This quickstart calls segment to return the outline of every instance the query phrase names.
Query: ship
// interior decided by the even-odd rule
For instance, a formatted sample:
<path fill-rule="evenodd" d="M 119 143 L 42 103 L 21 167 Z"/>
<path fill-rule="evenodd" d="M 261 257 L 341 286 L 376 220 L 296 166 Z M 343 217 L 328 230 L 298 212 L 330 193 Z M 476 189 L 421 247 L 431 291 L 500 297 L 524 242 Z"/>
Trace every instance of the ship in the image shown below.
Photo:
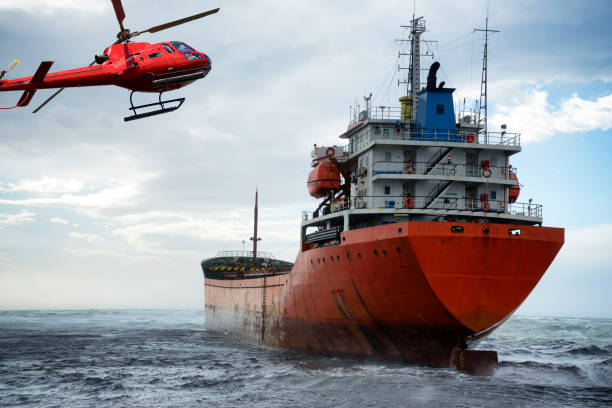
<path fill-rule="evenodd" d="M 370 96 L 365 98 L 365 109 L 353 109 L 347 129 L 339 135 L 345 145 L 314 146 L 307 186 L 309 193 L 319 201 L 316 209 L 303 211 L 299 251 L 294 263 L 281 261 L 268 254 L 257 253 L 257 192 L 254 222 L 253 251 L 224 252 L 201 262 L 204 278 L 206 329 L 218 331 L 268 346 L 321 354 L 357 356 L 439 367 L 454 367 L 473 374 L 490 374 L 499 363 L 496 350 L 477 350 L 479 342 L 505 322 L 530 294 L 564 244 L 564 229 L 543 226 L 542 204 L 519 201 L 521 187 L 517 169 L 510 164 L 510 158 L 521 151 L 521 134 L 508 132 L 504 124 L 498 132 L 488 131 L 486 120 L 486 41 L 483 68 L 484 91 L 475 111 L 455 110 L 452 89 L 437 81 L 438 61 L 430 65 L 426 83 L 420 83 L 420 37 L 426 30 L 423 18 L 413 19 L 409 27 L 410 64 L 405 96 L 399 98 L 399 107 L 371 107 Z"/>

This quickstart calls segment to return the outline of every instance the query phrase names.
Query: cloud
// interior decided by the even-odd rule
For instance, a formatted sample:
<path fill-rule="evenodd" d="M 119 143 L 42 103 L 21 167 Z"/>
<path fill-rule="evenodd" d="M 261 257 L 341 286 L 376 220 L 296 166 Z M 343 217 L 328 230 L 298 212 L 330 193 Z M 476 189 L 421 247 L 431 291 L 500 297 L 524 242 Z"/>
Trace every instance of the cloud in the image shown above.
<path fill-rule="evenodd" d="M 49 220 L 49 222 L 53 223 L 62 224 L 67 224 L 70 222 L 59 217 L 51 217 Z"/>
<path fill-rule="evenodd" d="M 129 214 L 110 218 L 109 222 L 123 225 L 112 230 L 112 235 L 129 244 L 131 250 L 141 253 L 158 254 L 165 251 L 172 254 L 184 252 L 187 247 L 202 248 L 202 243 L 216 250 L 221 250 L 229 243 L 239 244 L 242 240 L 248 241 L 253 233 L 253 208 L 242 208 L 230 211 L 209 212 L 205 215 L 176 211 L 155 211 Z M 280 206 L 276 207 L 264 207 L 259 209 L 259 234 L 264 240 L 268 249 L 286 247 L 287 243 L 295 243 L 299 238 L 299 220 L 296 216 L 298 209 L 292 206 Z M 179 249 L 174 248 L 173 243 L 177 244 Z"/>
<path fill-rule="evenodd" d="M 362 1 L 311 2 L 264 0 L 255 7 L 236 2 L 223 2 L 221 14 L 140 38 L 153 43 L 177 38 L 212 56 L 213 69 L 207 78 L 164 96 L 188 98 L 177 112 L 127 123 L 121 119 L 128 114 L 129 91 L 115 87 L 71 88 L 34 116 L 29 108 L 3 112 L 0 122 L 0 213 L 16 215 L 25 208 L 46 221 L 57 214 L 70 221 L 68 230 L 50 227 L 48 222 L 32 225 L 15 235 L 7 226 L 0 234 L 0 250 L 27 266 L 26 276 L 39 278 L 42 269 L 56 285 L 82 293 L 92 276 L 82 274 L 96 257 L 100 282 L 117 282 L 111 271 L 126 270 L 121 282 L 128 300 L 137 292 L 155 300 L 132 271 L 139 270 L 173 277 L 180 266 L 193 280 L 182 281 L 176 305 L 191 288 L 201 296 L 199 259 L 222 250 L 249 247 L 253 220 L 252 205 L 255 186 L 259 186 L 261 249 L 292 260 L 299 247 L 300 209 L 314 203 L 306 189 L 311 144 L 345 143 L 336 137 L 347 127 L 348 105 L 373 90 L 376 105 L 394 104 L 405 88 L 397 86 L 397 50 L 394 45 L 413 3 L 395 0 L 381 4 Z M 526 141 L 551 137 L 571 110 L 577 110 L 588 128 L 606 120 L 603 102 L 581 85 L 579 98 L 566 93 L 567 104 L 551 104 L 552 96 L 537 87 L 568 80 L 589 82 L 596 78 L 612 78 L 606 24 L 611 7 L 591 6 L 598 12 L 590 12 L 581 4 L 560 7 L 550 1 L 493 6 L 491 26 L 502 31 L 491 39 L 490 81 L 503 77 L 506 89 L 490 83 L 490 115 L 500 100 L 517 119 L 499 118 L 523 133 Z M 0 0 L 0 26 L 3 30 L 2 50 L 23 62 L 9 77 L 32 75 L 42 59 L 55 59 L 53 71 L 83 66 L 113 40 L 118 26 L 109 0 Z M 417 4 L 419 14 L 427 17 L 427 39 L 440 40 L 440 50 L 464 43 L 451 42 L 485 22 L 482 0 L 460 3 L 444 0 L 435 4 Z M 471 33 L 472 41 L 451 52 L 438 53 L 442 67 L 439 78 L 459 92 L 479 93 L 482 37 Z M 127 28 L 141 29 L 211 8 L 200 1 L 184 1 L 170 11 L 164 0 L 124 2 Z M 87 304 L 94 307 L 109 303 L 97 284 Z M 32 283 L 22 280 L 22 285 L 11 285 L 18 298 L 26 300 Z M 20 94 L 0 91 L 0 106 L 13 106 Z M 54 91 L 41 89 L 30 106 L 34 108 Z M 135 94 L 135 103 L 155 101 L 156 95 Z M 66 304 L 60 297 L 46 307 Z M 589 48 L 576 31 L 591 39 Z M 73 271 L 83 282 L 64 274 Z M 567 21 L 581 25 L 567 30 Z M 49 298 L 31 296 L 31 302 Z M 200 296 L 191 305 L 201 307 Z M 36 260 L 29 255 L 36 246 Z"/>
<path fill-rule="evenodd" d="M 581 98 L 575 93 L 569 98 L 565 99 L 557 108 L 548 102 L 548 94 L 545 90 L 529 89 L 518 93 L 520 95 L 509 104 L 497 106 L 497 111 L 491 118 L 492 128 L 497 128 L 503 123 L 508 124 L 510 130 L 520 128 L 523 132 L 521 139 L 522 144 L 544 140 L 560 133 L 573 133 L 597 130 L 606 131 L 612 127 L 612 94 L 597 98 L 593 100 L 588 100 Z"/>
<path fill-rule="evenodd" d="M 0 181 L 0 191 L 3 192 L 14 193 L 18 192 L 41 193 L 45 194 L 50 193 L 59 193 L 76 192 L 80 191 L 84 188 L 86 181 L 72 178 L 73 179 L 66 179 L 44 176 L 38 179 L 29 179 L 21 180 L 15 183 L 5 182 Z"/>
<path fill-rule="evenodd" d="M 130 206 L 135 205 L 136 199 L 142 192 L 142 184 L 156 177 L 154 173 L 142 173 L 134 173 L 122 179 L 106 182 L 116 184 L 110 187 L 104 188 L 99 191 L 86 194 L 74 194 L 70 193 L 52 197 L 42 197 L 19 199 L 0 199 L 0 204 L 8 205 L 31 206 L 46 207 L 44 206 L 57 207 L 71 207 L 83 212 L 93 217 L 100 217 L 99 210 Z M 51 191 L 64 189 L 65 183 L 61 182 L 51 184 L 34 182 L 35 183 L 17 182 L 14 186 L 28 186 L 30 192 L 39 189 L 47 191 Z"/>
<path fill-rule="evenodd" d="M 23 210 L 17 214 L 4 214 L 0 213 L 0 230 L 4 226 L 10 225 L 13 226 L 17 226 L 26 223 L 30 223 L 35 221 L 36 213 L 31 212 L 26 210 Z"/>
<path fill-rule="evenodd" d="M 564 246 L 555 262 L 560 266 L 571 273 L 584 270 L 610 270 L 612 263 L 612 251 L 610 251 L 610 237 L 612 237 L 612 224 L 600 224 L 579 228 L 566 230 L 566 238 Z"/>
<path fill-rule="evenodd" d="M 107 8 L 107 2 L 99 0 L 89 0 L 85 1 L 79 0 L 3 0 L 0 3 L 0 10 L 8 11 L 13 10 L 17 10 L 30 13 L 42 13 L 49 14 L 70 9 L 78 11 L 99 12 Z"/>
<path fill-rule="evenodd" d="M 103 242 L 104 240 L 103 238 L 96 234 L 84 233 L 74 232 L 70 232 L 68 237 L 79 239 L 83 239 L 90 243 Z"/>

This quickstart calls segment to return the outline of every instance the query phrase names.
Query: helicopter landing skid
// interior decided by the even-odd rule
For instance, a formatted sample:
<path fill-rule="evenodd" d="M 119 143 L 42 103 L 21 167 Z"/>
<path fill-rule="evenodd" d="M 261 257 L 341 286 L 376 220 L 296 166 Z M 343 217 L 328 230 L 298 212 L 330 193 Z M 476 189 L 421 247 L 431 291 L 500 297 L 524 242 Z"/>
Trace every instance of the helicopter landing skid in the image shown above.
<path fill-rule="evenodd" d="M 179 98 L 170 100 L 162 101 L 161 98 L 162 92 L 159 93 L 159 102 L 155 102 L 153 103 L 136 106 L 134 106 L 133 102 L 132 97 L 135 91 L 132 91 L 130 95 L 130 102 L 131 106 L 129 110 L 133 111 L 133 115 L 124 117 L 124 121 L 130 121 L 144 118 L 165 113 L 171 112 L 180 108 L 186 98 Z M 142 113 L 137 113 L 136 109 L 151 107 L 153 106 L 159 106 L 161 109 L 149 111 Z M 165 104 L 177 104 L 174 106 L 166 107 Z"/>

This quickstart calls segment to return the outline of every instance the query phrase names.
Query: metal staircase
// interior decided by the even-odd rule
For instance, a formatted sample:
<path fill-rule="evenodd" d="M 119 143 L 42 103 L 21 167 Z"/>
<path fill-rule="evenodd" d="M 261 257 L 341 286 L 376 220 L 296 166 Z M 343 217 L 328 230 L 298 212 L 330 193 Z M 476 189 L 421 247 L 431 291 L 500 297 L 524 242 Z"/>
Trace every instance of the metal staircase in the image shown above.
<path fill-rule="evenodd" d="M 430 192 L 425 198 L 425 203 L 424 208 L 429 208 L 442 193 L 449 187 L 452 182 L 451 180 L 441 180 Z"/>
<path fill-rule="evenodd" d="M 448 154 L 452 149 L 452 147 L 444 147 L 439 149 L 439 151 L 435 153 L 432 157 L 427 163 L 426 169 L 424 174 L 430 174 L 442 161 Z"/>

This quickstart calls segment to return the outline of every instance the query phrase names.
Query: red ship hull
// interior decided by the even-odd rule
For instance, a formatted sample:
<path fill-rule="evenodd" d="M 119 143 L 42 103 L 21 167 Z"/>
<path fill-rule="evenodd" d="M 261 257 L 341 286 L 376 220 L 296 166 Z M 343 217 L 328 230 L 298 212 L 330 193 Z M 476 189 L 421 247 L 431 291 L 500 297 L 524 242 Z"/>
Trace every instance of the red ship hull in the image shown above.
<path fill-rule="evenodd" d="M 206 324 L 208 329 L 229 332 L 241 337 L 275 346 L 322 353 L 362 355 L 437 366 L 453 366 L 456 351 L 468 348 L 503 323 L 529 295 L 559 251 L 564 241 L 564 230 L 557 228 L 497 224 L 425 222 L 403 222 L 342 232 L 339 245 L 316 248 L 304 243 L 290 273 L 262 278 L 226 280 L 205 278 Z M 520 235 L 510 235 L 512 229 L 520 229 Z M 451 226 L 462 226 L 462 230 L 451 231 Z"/>

